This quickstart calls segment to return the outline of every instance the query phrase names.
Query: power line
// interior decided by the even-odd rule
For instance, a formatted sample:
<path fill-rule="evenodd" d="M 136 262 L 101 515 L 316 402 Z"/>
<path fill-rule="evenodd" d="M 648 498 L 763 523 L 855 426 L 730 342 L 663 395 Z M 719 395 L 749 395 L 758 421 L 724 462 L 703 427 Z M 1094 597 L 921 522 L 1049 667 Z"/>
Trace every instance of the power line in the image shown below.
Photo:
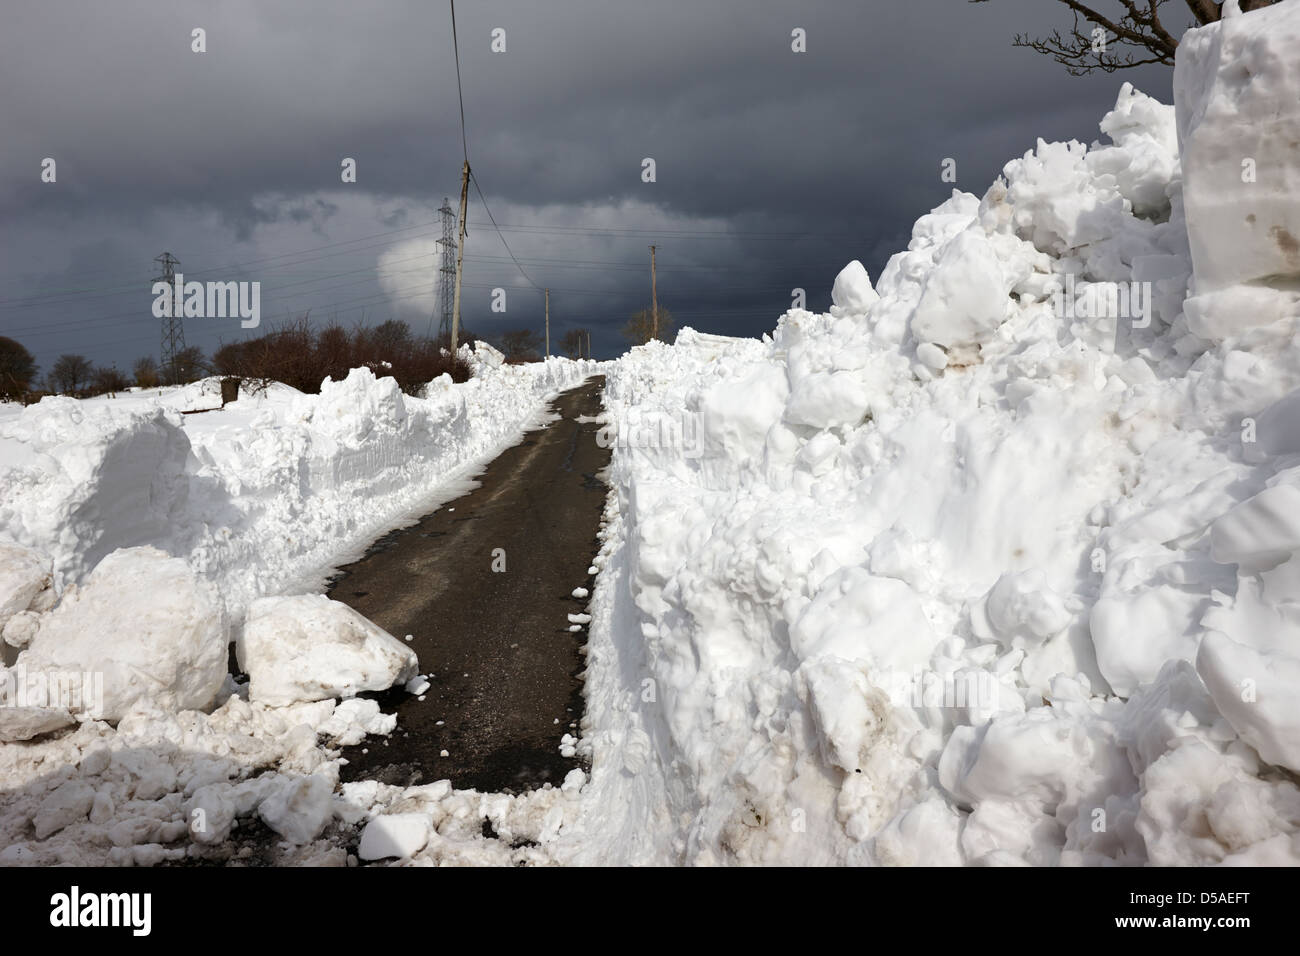
<path fill-rule="evenodd" d="M 519 271 L 534 289 L 541 291 L 541 287 L 530 277 L 513 253 L 495 220 L 486 202 L 476 176 L 471 172 L 471 179 L 473 183 L 490 221 L 502 242 L 507 252 Z"/>
<path fill-rule="evenodd" d="M 463 153 L 465 164 L 468 165 L 468 155 L 465 128 L 465 118 L 457 35 L 454 7 L 454 0 L 449 0 L 450 4 L 451 18 L 453 37 L 453 43 L 460 112 L 460 124 L 462 136 Z"/>

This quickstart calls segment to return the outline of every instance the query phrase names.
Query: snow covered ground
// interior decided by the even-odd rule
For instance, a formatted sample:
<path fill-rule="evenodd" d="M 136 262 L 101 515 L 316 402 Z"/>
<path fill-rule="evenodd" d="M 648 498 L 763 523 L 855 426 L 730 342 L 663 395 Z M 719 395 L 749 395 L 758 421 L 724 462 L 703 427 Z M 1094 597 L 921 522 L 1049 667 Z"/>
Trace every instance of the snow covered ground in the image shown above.
<path fill-rule="evenodd" d="M 960 192 L 922 219 L 874 285 L 856 261 L 837 277 L 830 314 L 790 310 L 761 342 L 683 332 L 672 347 L 652 342 L 607 367 L 605 438 L 615 446 L 589 633 L 585 719 L 564 747 L 588 758 L 592 771 L 521 797 L 358 782 L 340 786 L 331 746 L 392 732 L 392 719 L 351 694 L 362 670 L 395 682 L 412 677 L 401 647 L 352 620 L 329 626 L 350 666 L 325 678 L 296 655 L 293 622 L 331 614 L 297 599 L 338 555 L 367 541 L 517 434 L 550 392 L 593 371 L 577 363 L 485 369 L 481 378 L 415 402 L 362 372 L 310 399 L 282 392 L 184 420 L 155 401 L 51 402 L 0 418 L 0 542 L 0 603 L 7 640 L 66 672 L 86 667 L 76 637 L 80 620 L 127 632 L 108 595 L 142 606 L 153 596 L 130 582 L 166 581 L 169 613 L 141 617 L 148 646 L 185 647 L 200 662 L 223 638 L 196 621 L 258 622 L 245 658 L 269 675 L 259 694 L 125 654 L 103 661 L 156 692 L 104 690 L 106 721 L 34 706 L 0 715 L 13 736 L 69 728 L 0 747 L 0 862 L 152 862 L 194 854 L 237 859 L 253 851 L 239 836 L 256 817 L 280 837 L 280 862 L 343 864 L 358 837 L 361 857 L 416 863 L 1286 864 L 1300 862 L 1300 703 L 1300 169 L 1300 3 L 1286 3 L 1187 34 L 1178 56 L 1175 111 L 1124 85 L 1096 143 L 1045 143 L 1010 164 L 982 197 Z"/>

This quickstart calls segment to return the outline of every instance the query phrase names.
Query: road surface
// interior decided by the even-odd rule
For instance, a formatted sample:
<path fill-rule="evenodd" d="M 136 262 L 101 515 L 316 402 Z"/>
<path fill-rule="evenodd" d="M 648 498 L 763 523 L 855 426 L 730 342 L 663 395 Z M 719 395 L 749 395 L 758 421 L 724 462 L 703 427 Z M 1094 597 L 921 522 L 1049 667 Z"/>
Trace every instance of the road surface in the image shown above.
<path fill-rule="evenodd" d="M 372 737 L 345 752 L 342 780 L 377 779 L 404 787 L 449 778 L 456 788 L 517 792 L 560 782 L 579 762 L 559 755 L 560 738 L 574 733 L 582 713 L 580 649 L 587 631 L 571 632 L 567 614 L 583 612 L 586 601 L 570 596 L 576 587 L 592 588 L 588 568 L 598 547 L 597 532 L 607 488 L 598 476 L 611 454 L 596 444 L 597 423 L 576 420 L 600 415 L 601 376 L 557 397 L 551 408 L 563 416 L 502 453 L 478 478 L 479 487 L 408 527 L 383 537 L 360 561 L 341 569 L 328 592 L 401 639 L 412 634 L 422 673 L 434 675 L 422 702 L 399 687 L 376 696 L 386 712 L 398 712 L 398 727 L 389 738 Z"/>

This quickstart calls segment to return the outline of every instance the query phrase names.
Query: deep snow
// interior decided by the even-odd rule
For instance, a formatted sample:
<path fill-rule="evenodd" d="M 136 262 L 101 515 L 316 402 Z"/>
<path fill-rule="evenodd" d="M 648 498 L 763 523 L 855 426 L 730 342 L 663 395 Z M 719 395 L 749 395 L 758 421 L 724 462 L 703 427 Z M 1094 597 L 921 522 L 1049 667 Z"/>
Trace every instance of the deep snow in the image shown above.
<path fill-rule="evenodd" d="M 281 861 L 343 864 L 354 842 L 363 858 L 418 863 L 1280 864 L 1300 862 L 1300 447 L 1300 260 L 1297 256 L 1300 117 L 1300 3 L 1286 3 L 1189 33 L 1178 54 L 1175 111 L 1124 85 L 1100 128 L 1110 143 L 1044 143 L 1010 164 L 982 197 L 960 192 L 924 217 L 875 284 L 856 261 L 836 278 L 829 314 L 790 310 L 761 342 L 683 331 L 674 346 L 652 343 L 608 365 L 604 436 L 615 448 L 589 625 L 585 719 L 562 746 L 589 759 L 592 771 L 520 797 L 362 782 L 340 786 L 331 746 L 394 730 L 372 702 L 350 699 L 267 705 L 225 682 L 211 707 L 172 713 L 142 697 L 129 703 L 115 729 L 96 719 L 31 742 L 0 744 L 0 862 L 152 862 L 199 852 L 238 858 L 238 825 L 256 816 L 282 838 Z M 238 622 L 254 598 L 289 591 L 436 491 L 538 414 L 544 394 L 593 370 L 557 363 L 542 369 L 485 368 L 483 378 L 416 403 L 360 372 L 311 399 L 282 393 L 184 421 L 157 404 L 52 402 L 0 420 L 0 536 L 38 553 L 0 549 L 0 602 L 10 643 L 37 649 L 54 600 L 120 547 L 153 544 L 188 563 L 195 595 L 215 585 L 223 612 Z M 290 672 L 287 695 L 306 694 L 313 675 Z M 9 715 L 27 731 L 56 713 Z"/>

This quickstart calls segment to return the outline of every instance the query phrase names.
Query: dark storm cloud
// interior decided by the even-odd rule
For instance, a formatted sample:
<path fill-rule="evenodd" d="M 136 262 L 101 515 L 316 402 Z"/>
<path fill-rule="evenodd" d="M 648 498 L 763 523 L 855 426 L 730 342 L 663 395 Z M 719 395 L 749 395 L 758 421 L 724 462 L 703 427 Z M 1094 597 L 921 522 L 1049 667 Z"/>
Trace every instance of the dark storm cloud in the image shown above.
<path fill-rule="evenodd" d="M 837 268 L 860 257 L 875 277 L 889 254 L 905 246 L 911 222 L 951 192 L 938 176 L 943 158 L 957 160 L 960 188 L 981 194 L 1003 163 L 1044 139 L 1092 139 L 1123 78 L 1168 102 L 1169 70 L 1079 79 L 1009 42 L 1016 31 L 1040 32 L 1060 19 L 1060 5 L 1039 0 L 1001 0 L 976 7 L 957 0 L 874 3 L 717 0 L 655 4 L 528 0 L 516 3 L 462 3 L 458 13 L 470 161 L 506 236 L 535 282 L 568 292 L 551 297 L 557 337 L 568 324 L 590 325 L 605 355 L 620 348 L 616 327 L 649 297 L 645 272 L 607 264 L 647 264 L 649 242 L 659 245 L 660 297 L 688 323 L 712 331 L 754 335 L 771 328 L 795 285 L 807 288 L 810 306 L 824 309 Z M 448 12 L 445 2 L 156 3 L 99 0 L 11 6 L 0 42 L 0 203 L 6 252 L 0 270 L 0 332 L 27 342 L 45 367 L 66 350 L 121 364 L 157 349 L 147 282 L 155 255 L 167 248 L 203 277 L 262 279 L 264 317 L 291 310 L 381 320 L 400 305 L 385 298 L 372 269 L 387 243 L 437 236 L 435 207 L 458 189 L 461 148 Z M 465 320 L 480 334 L 538 319 L 541 300 L 513 266 L 471 189 Z M 515 222 L 581 224 L 588 208 L 594 222 L 633 234 L 594 236 L 567 230 L 545 236 L 513 230 Z M 197 320 L 186 334 L 205 348 L 246 333 Z M 511 310 L 504 319 L 487 311 L 488 288 L 510 287 Z M 341 158 L 358 160 L 357 184 L 339 183 Z M 40 161 L 57 159 L 58 183 L 39 182 Z M 791 53 L 790 31 L 807 30 L 808 53 Z M 656 159 L 657 183 L 641 182 L 641 159 Z M 207 53 L 190 51 L 194 27 L 206 29 Z M 488 49 L 495 27 L 506 30 L 506 53 Z M 724 228 L 739 234 L 730 239 L 691 233 Z M 597 211 L 625 210 L 613 224 Z"/>

